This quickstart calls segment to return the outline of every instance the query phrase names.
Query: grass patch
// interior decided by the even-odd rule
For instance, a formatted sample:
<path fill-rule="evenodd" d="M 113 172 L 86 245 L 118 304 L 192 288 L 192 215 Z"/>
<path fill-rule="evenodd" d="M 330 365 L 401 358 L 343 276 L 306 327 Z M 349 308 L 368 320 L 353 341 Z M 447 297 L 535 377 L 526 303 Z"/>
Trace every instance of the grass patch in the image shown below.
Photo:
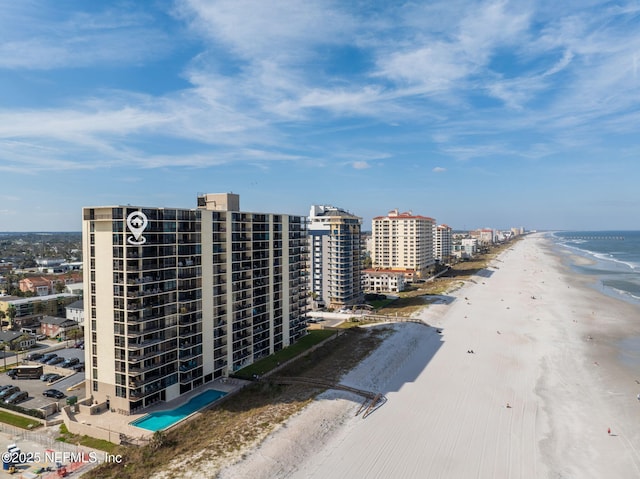
<path fill-rule="evenodd" d="M 25 429 L 34 429 L 42 425 L 42 423 L 34 419 L 31 419 L 9 413 L 4 411 L 0 411 L 0 422 L 8 424 Z"/>
<path fill-rule="evenodd" d="M 121 447 L 108 441 L 94 438 L 82 434 L 82 436 L 70 433 L 65 425 L 61 423 L 60 428 L 60 435 L 56 439 L 57 441 L 72 444 L 79 444 L 83 446 L 93 448 L 111 453 Z M 114 432 L 113 435 L 118 434 Z"/>
<path fill-rule="evenodd" d="M 283 363 L 298 356 L 312 347 L 335 334 L 335 332 L 330 330 L 313 330 L 292 345 L 285 348 L 242 369 L 235 372 L 233 376 L 243 379 L 251 379 L 256 375 L 260 376 L 274 369 Z"/>
<path fill-rule="evenodd" d="M 367 304 L 371 305 L 375 310 L 377 310 L 385 307 L 392 303 L 395 299 L 386 299 L 382 300 L 373 300 L 367 301 Z"/>

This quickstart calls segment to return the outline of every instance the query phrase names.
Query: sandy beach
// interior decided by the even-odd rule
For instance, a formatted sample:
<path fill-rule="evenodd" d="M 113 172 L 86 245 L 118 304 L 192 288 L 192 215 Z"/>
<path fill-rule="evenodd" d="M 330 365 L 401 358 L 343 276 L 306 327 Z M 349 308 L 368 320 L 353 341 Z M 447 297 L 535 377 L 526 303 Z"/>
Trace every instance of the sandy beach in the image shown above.
<path fill-rule="evenodd" d="M 638 308 L 599 293 L 574 274 L 549 250 L 550 240 L 534 234 L 515 244 L 472 281 L 450 295 L 448 302 L 423 309 L 418 316 L 433 327 L 410 323 L 389 325 L 395 331 L 377 351 L 342 379 L 344 384 L 385 394 L 387 402 L 367 417 L 355 416 L 362 399 L 344 392 L 329 391 L 265 439 L 261 445 L 221 472 L 220 478 L 562 478 L 640 478 L 640 400 L 640 371 L 634 372 L 618 360 L 616 342 L 624 336 L 640 335 Z"/>

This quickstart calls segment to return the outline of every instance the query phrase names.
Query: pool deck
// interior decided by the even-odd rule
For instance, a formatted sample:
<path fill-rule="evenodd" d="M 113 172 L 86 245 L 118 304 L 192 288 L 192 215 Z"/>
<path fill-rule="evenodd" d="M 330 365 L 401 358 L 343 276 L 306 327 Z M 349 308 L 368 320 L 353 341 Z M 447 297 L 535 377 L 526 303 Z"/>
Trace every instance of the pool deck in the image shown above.
<path fill-rule="evenodd" d="M 194 397 L 210 389 L 221 391 L 228 394 L 237 390 L 251 382 L 237 379 L 226 378 L 216 380 L 206 384 L 201 387 L 189 392 L 174 400 L 167 402 L 160 402 L 142 411 L 138 414 L 134 414 L 126 416 L 115 412 L 107 411 L 93 415 L 77 413 L 74 416 L 77 421 L 109 432 L 109 434 L 114 434 L 113 438 L 113 442 L 117 442 L 118 434 L 125 434 L 128 438 L 140 440 L 148 439 L 153 435 L 153 431 L 151 431 L 133 426 L 130 423 L 150 413 L 158 411 L 174 409 L 186 403 Z M 175 426 L 171 425 L 168 429 Z"/>

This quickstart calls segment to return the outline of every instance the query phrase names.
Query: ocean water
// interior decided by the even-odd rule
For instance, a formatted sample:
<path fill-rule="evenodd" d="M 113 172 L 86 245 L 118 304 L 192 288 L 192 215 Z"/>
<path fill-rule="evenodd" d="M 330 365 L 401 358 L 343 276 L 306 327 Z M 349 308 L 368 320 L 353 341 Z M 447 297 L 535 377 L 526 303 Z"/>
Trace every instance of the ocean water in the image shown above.
<path fill-rule="evenodd" d="M 594 286 L 606 293 L 636 304 L 640 304 L 640 231 L 583 231 L 581 232 L 561 232 L 553 233 L 552 237 L 559 246 L 570 250 L 572 254 L 591 260 L 592 264 L 584 265 L 573 265 L 578 272 L 594 277 Z"/>
<path fill-rule="evenodd" d="M 567 232 L 555 233 L 551 236 L 559 247 L 567 249 L 570 253 L 590 260 L 589 264 L 574 264 L 573 266 L 578 273 L 593 276 L 593 286 L 607 294 L 640 306 L 640 231 L 599 231 L 597 232 Z M 617 346 L 619 360 L 628 367 L 635 371 L 640 371 L 640 336 L 629 336 L 618 341 Z"/>

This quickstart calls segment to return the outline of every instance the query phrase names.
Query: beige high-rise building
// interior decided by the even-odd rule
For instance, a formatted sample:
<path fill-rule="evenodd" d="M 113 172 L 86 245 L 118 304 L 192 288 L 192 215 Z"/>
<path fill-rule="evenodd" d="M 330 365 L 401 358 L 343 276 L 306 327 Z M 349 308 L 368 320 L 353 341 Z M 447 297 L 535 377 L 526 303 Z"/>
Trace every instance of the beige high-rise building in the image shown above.
<path fill-rule="evenodd" d="M 373 266 L 384 269 L 404 272 L 408 281 L 425 276 L 434 263 L 434 250 L 433 246 L 435 219 L 406 212 L 400 213 L 396 208 L 384 216 L 374 217 L 372 221 L 373 253 L 372 258 Z"/>
<path fill-rule="evenodd" d="M 361 228 L 362 219 L 342 209 L 325 205 L 311 205 L 308 228 L 311 260 L 310 265 L 311 290 L 316 306 L 321 307 L 339 308 L 349 305 L 361 304 L 364 300 L 363 285 L 363 269 L 364 253 L 362 241 Z"/>
<path fill-rule="evenodd" d="M 239 196 L 232 194 L 206 194 L 198 197 L 197 209 L 187 209 L 122 206 L 87 207 L 83 209 L 83 235 L 85 296 L 86 394 L 99 402 L 108 401 L 111 409 L 126 415 L 160 401 L 168 401 L 250 364 L 291 344 L 305 334 L 308 297 L 306 275 L 306 230 L 304 217 L 239 211 Z"/>

